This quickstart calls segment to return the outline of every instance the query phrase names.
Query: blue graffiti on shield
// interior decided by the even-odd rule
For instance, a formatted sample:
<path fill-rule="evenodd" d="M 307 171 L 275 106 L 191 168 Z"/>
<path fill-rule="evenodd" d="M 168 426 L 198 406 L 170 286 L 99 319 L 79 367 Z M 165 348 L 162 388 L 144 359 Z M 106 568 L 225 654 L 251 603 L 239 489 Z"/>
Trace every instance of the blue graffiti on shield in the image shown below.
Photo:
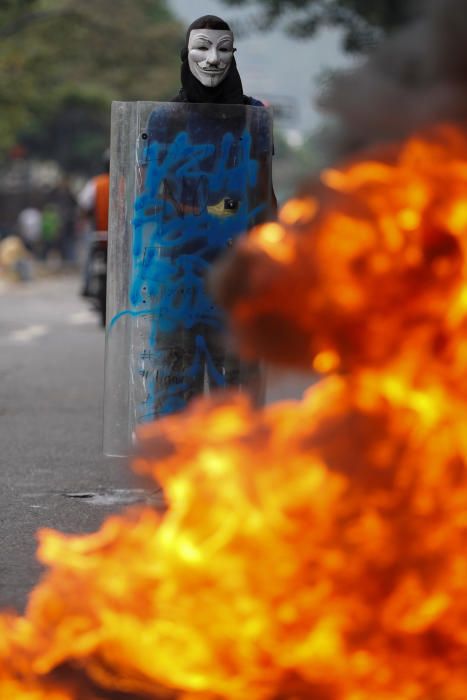
<path fill-rule="evenodd" d="M 135 203 L 134 211 L 130 308 L 113 319 L 112 324 L 122 315 L 141 316 L 150 320 L 146 335 L 147 345 L 138 355 L 135 373 L 144 384 L 144 396 L 137 409 L 137 421 L 142 422 L 180 410 L 191 396 L 202 391 L 206 372 L 211 386 L 223 386 L 235 381 L 235 369 L 230 366 L 222 341 L 224 322 L 222 313 L 206 291 L 206 274 L 214 260 L 227 249 L 232 239 L 249 228 L 264 206 L 250 207 L 247 193 L 257 185 L 259 164 L 251 155 L 251 136 L 246 130 L 238 140 L 229 133 L 224 134 L 218 147 L 211 143 L 193 144 L 186 132 L 180 132 L 171 143 L 152 142 L 146 150 L 146 171 L 142 190 Z"/>

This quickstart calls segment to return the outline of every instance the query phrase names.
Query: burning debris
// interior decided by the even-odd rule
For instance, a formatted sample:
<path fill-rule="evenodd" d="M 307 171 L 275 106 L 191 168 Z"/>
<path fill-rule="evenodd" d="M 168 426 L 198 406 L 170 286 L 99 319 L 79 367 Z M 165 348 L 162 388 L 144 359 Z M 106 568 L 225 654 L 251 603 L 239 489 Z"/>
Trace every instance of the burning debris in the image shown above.
<path fill-rule="evenodd" d="M 169 510 L 162 516 L 147 508 L 110 519 L 96 535 L 72 538 L 43 531 L 38 555 L 50 570 L 32 594 L 25 618 L 3 617 L 0 653 L 0 696 L 23 700 L 89 700 L 149 698 L 291 700 L 355 700 L 401 698 L 413 700 L 464 700 L 467 689 L 467 606 L 464 595 L 467 573 L 466 391 L 463 382 L 467 353 L 466 296 L 467 220 L 467 138 L 463 130 L 447 126 L 413 138 L 397 149 L 323 173 L 323 184 L 282 207 L 280 223 L 261 226 L 239 245 L 217 279 L 237 332 L 249 353 L 315 368 L 329 375 L 299 402 L 286 402 L 256 412 L 242 396 L 194 403 L 184 414 L 140 428 L 141 454 L 134 459 L 134 469 L 163 483 Z M 234 283 L 237 270 L 242 270 L 243 287 Z"/>
<path fill-rule="evenodd" d="M 216 274 L 218 293 L 231 316 L 233 326 L 246 355 L 316 370 L 326 376 L 298 402 L 283 402 L 257 412 L 240 395 L 195 402 L 184 414 L 142 427 L 134 469 L 161 482 L 168 504 L 164 516 L 147 506 L 108 520 L 96 535 L 77 537 L 42 531 L 39 557 L 49 570 L 31 596 L 25 616 L 4 615 L 0 620 L 0 697 L 10 700 L 241 700 L 464 700 L 467 692 L 467 469 L 467 388 L 467 131 L 463 126 L 446 125 L 419 132 L 401 144 L 368 154 L 329 171 L 281 209 L 279 222 L 260 226 L 238 245 Z"/>

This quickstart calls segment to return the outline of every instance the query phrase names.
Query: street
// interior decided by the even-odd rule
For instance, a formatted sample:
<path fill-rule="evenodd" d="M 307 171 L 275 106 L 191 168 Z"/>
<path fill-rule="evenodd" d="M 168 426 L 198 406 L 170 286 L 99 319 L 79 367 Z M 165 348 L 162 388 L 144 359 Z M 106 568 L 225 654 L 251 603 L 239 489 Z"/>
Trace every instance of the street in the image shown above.
<path fill-rule="evenodd" d="M 126 460 L 104 458 L 101 446 L 102 430 L 104 347 L 105 338 L 97 316 L 78 294 L 80 282 L 77 276 L 54 276 L 21 285 L 3 285 L 0 289 L 0 374 L 1 382 L 0 405 L 0 608 L 23 609 L 29 591 L 40 575 L 40 568 L 34 557 L 36 546 L 35 532 L 42 527 L 51 527 L 60 531 L 81 533 L 95 530 L 108 514 L 127 504 L 154 498 L 154 493 L 142 487 L 127 467 Z"/>

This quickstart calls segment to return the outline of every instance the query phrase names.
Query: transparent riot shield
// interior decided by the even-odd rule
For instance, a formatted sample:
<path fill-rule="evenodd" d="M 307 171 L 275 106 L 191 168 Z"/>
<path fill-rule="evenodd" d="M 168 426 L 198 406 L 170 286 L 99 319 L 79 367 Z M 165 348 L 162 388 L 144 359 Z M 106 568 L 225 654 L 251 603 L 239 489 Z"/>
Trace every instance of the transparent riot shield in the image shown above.
<path fill-rule="evenodd" d="M 226 320 L 206 289 L 206 275 L 213 263 L 231 246 L 234 239 L 270 215 L 272 186 L 271 181 L 272 128 L 270 112 L 265 108 L 228 105 L 141 102 L 134 103 L 115 102 L 112 109 L 110 200 L 104 429 L 104 452 L 109 455 L 128 455 L 136 425 L 181 410 L 193 396 L 227 386 L 243 386 L 254 380 L 255 368 L 240 361 L 227 345 Z"/>

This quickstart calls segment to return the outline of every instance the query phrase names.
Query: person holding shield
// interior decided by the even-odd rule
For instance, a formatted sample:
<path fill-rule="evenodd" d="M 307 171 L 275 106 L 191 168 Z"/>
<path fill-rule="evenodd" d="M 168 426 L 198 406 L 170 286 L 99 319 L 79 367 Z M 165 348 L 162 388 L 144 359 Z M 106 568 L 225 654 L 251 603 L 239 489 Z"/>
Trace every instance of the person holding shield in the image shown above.
<path fill-rule="evenodd" d="M 139 137 L 136 181 L 138 185 L 133 218 L 132 274 L 129 311 L 138 327 L 133 336 L 141 339 L 130 375 L 141 383 L 132 402 L 136 412 L 136 423 L 142 423 L 183 409 L 192 397 L 220 388 L 233 387 L 247 391 L 255 403 L 262 403 L 264 383 L 260 366 L 238 358 L 229 335 L 226 317 L 210 295 L 206 281 L 213 263 L 229 250 L 236 238 L 258 223 L 274 218 L 276 206 L 271 177 L 272 131 L 271 114 L 259 100 L 245 95 L 235 59 L 234 37 L 229 25 L 219 17 L 204 15 L 189 26 L 181 56 L 181 89 L 171 102 L 154 104 L 148 116 Z"/>

